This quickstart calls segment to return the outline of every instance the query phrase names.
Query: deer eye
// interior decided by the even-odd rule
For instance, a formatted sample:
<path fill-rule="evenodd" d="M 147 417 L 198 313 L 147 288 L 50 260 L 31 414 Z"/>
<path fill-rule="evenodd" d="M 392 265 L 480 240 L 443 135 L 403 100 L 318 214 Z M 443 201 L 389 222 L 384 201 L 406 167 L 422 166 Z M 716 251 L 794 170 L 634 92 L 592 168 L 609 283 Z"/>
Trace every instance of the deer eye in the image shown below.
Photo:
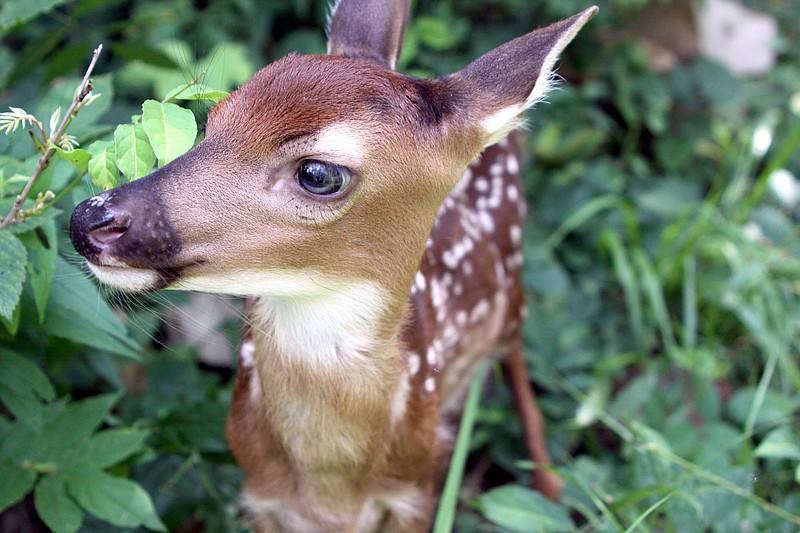
<path fill-rule="evenodd" d="M 308 192 L 315 195 L 326 196 L 335 194 L 344 189 L 351 179 L 351 171 L 345 167 L 315 160 L 309 160 L 302 162 L 297 171 L 297 177 L 299 185 Z"/>

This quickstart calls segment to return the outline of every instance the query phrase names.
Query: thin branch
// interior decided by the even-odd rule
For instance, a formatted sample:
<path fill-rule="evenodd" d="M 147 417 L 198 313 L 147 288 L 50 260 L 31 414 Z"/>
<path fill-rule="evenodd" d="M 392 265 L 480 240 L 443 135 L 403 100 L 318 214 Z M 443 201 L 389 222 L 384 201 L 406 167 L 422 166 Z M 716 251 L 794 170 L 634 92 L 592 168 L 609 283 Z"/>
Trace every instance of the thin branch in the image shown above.
<path fill-rule="evenodd" d="M 102 50 L 102 43 L 94 51 L 90 63 L 78 88 L 72 102 L 58 128 L 50 137 L 46 144 L 46 149 L 38 161 L 32 175 L 21 193 L 15 200 L 11 210 L 8 214 L 0 223 L 0 231 L 14 222 L 25 201 L 28 197 L 38 178 L 49 165 L 57 143 L 77 113 L 80 107 L 93 88 L 90 77 Z"/>

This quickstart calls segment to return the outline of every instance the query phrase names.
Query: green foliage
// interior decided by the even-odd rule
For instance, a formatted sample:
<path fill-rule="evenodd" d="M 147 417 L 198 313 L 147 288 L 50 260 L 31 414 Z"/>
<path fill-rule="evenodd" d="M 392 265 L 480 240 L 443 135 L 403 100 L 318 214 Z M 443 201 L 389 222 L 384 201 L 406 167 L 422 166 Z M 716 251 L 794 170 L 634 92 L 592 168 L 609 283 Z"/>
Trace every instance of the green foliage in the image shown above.
<path fill-rule="evenodd" d="M 196 124 L 194 116 L 191 111 L 182 108 L 174 104 L 148 100 L 143 103 L 142 126 L 148 138 L 152 144 L 152 150 L 158 159 L 159 166 L 163 166 L 187 151 L 193 146 L 196 135 Z"/>
<path fill-rule="evenodd" d="M 530 115 L 526 147 L 531 157 L 525 177 L 531 214 L 526 234 L 524 276 L 531 312 L 525 331 L 527 356 L 548 423 L 549 446 L 567 487 L 561 504 L 552 504 L 525 488 L 529 472 L 510 399 L 502 386 L 493 387 L 476 411 L 471 451 L 488 475 L 465 474 L 454 531 L 796 531 L 800 520 L 800 433 L 796 427 L 800 405 L 800 243 L 798 206 L 776 186 L 778 175 L 800 175 L 800 37 L 796 21 L 799 3 L 748 2 L 775 15 L 782 33 L 776 67 L 763 77 L 738 78 L 706 58 L 689 56 L 660 74 L 652 70 L 647 44 L 627 29 L 641 11 L 670 3 L 614 0 L 602 3 L 600 14 L 567 50 L 560 73 L 569 79 Z M 7 216 L 47 148 L 53 148 L 49 166 L 39 175 L 15 222 L 0 231 L 0 510 L 27 498 L 52 531 L 113 531 L 140 527 L 173 531 L 202 524 L 208 532 L 244 530 L 232 510 L 242 480 L 222 436 L 231 385 L 199 369 L 188 346 L 154 347 L 159 309 L 183 305 L 183 296 L 154 296 L 134 302 L 101 292 L 79 267 L 65 234 L 68 217 L 76 202 L 165 165 L 196 142 L 206 111 L 265 63 L 289 52 L 324 53 L 324 2 L 236 0 L 43 0 L 3 3 L 0 9 L 0 107 L 14 132 L 0 134 L 0 217 Z M 410 74 L 432 76 L 454 71 L 488 49 L 578 9 L 570 3 L 533 3 L 520 0 L 446 0 L 415 5 L 399 66 Z M 106 45 L 93 78 L 93 94 L 73 118 L 66 115 L 94 46 Z M 68 137 L 54 135 L 66 116 Z"/>

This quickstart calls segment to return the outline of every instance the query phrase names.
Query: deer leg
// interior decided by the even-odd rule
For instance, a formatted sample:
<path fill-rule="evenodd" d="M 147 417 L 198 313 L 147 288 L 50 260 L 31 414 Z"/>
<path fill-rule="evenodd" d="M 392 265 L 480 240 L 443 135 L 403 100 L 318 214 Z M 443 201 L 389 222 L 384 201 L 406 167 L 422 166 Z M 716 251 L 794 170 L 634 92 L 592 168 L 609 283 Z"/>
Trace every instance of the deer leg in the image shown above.
<path fill-rule="evenodd" d="M 519 339 L 513 343 L 507 356 L 503 359 L 502 364 L 504 376 L 512 392 L 517 411 L 520 418 L 525 446 L 529 457 L 535 463 L 547 465 L 551 463 L 545 440 L 545 424 L 542 414 L 537 405 L 522 352 L 522 343 Z M 563 486 L 563 482 L 557 474 L 540 468 L 535 468 L 532 473 L 532 487 L 554 501 L 559 501 Z"/>

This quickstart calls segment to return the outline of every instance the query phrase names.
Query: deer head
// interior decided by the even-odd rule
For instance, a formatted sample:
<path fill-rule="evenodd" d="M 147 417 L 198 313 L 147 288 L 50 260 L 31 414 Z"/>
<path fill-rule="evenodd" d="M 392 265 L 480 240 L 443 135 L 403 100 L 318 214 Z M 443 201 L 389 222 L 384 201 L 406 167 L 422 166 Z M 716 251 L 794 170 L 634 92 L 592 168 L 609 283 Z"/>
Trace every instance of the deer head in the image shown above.
<path fill-rule="evenodd" d="M 290 55 L 257 72 L 251 80 L 209 111 L 205 138 L 192 150 L 146 177 L 88 199 L 77 207 L 71 219 L 71 236 L 77 251 L 86 258 L 93 273 L 103 282 L 125 290 L 186 289 L 242 295 L 305 297 L 368 280 L 399 302 L 405 299 L 438 208 L 472 159 L 519 124 L 522 112 L 541 99 L 551 84 L 553 67 L 559 53 L 596 11 L 594 6 L 571 18 L 520 37 L 480 57 L 459 72 L 436 80 L 417 79 L 392 71 L 400 51 L 407 13 L 406 2 L 342 1 L 333 11 L 330 23 L 329 55 Z"/>

